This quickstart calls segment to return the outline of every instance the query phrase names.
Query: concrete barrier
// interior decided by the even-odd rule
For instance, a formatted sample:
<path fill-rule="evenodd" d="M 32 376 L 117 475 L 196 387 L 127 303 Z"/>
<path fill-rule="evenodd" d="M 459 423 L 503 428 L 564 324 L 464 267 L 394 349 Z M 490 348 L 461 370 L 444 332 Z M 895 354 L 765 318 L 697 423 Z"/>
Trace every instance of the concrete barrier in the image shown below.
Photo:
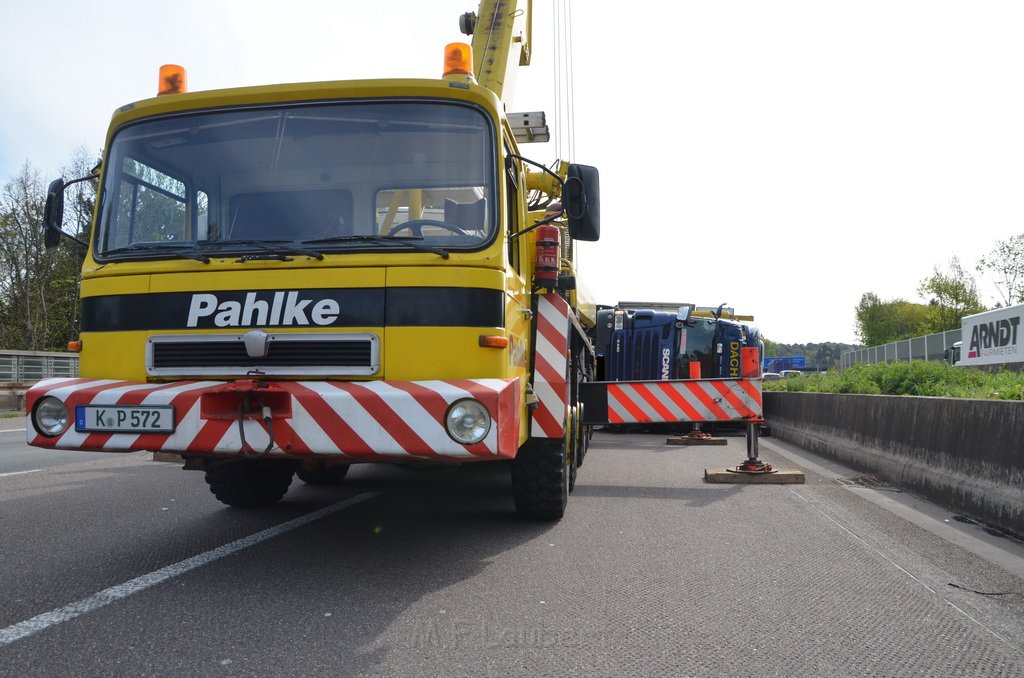
<path fill-rule="evenodd" d="M 849 466 L 874 475 L 891 484 L 927 498 L 944 507 L 1024 536 L 1024 402 L 918 397 L 775 392 L 764 393 L 765 418 L 775 436 L 836 459 Z"/>
<path fill-rule="evenodd" d="M 24 410 L 24 401 L 26 392 L 30 385 L 28 384 L 5 382 L 0 382 L 0 411 L 11 411 Z"/>

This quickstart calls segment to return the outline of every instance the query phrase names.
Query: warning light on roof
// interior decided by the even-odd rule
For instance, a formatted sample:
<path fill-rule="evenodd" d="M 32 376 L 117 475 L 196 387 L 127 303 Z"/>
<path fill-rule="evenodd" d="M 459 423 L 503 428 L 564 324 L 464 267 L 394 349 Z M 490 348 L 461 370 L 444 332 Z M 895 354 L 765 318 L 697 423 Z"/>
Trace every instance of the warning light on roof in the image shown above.
<path fill-rule="evenodd" d="M 187 72 L 182 66 L 171 64 L 165 64 L 160 67 L 158 89 L 158 96 L 173 94 L 183 93 L 187 92 Z"/>
<path fill-rule="evenodd" d="M 472 76 L 472 50 L 469 44 L 457 42 L 448 44 L 445 49 L 443 78 L 450 75 L 467 75 Z"/>

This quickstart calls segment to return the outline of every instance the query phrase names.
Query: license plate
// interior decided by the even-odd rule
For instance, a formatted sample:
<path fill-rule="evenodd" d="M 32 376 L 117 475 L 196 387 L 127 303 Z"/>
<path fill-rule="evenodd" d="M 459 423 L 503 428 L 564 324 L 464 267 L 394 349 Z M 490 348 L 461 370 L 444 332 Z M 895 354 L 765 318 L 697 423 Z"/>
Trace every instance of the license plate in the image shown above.
<path fill-rule="evenodd" d="M 122 432 L 127 433 L 174 432 L 174 411 L 172 406 L 116 406 L 86 405 L 76 407 L 76 430 L 86 432 Z"/>

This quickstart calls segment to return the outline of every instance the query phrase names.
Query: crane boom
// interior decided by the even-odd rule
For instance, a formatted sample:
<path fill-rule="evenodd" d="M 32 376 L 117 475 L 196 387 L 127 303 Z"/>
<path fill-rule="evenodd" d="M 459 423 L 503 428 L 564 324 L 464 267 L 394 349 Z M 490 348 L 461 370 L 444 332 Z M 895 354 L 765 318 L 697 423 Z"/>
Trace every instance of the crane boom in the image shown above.
<path fill-rule="evenodd" d="M 464 14 L 459 23 L 464 34 L 473 36 L 472 47 L 474 58 L 474 70 L 478 83 L 493 91 L 504 104 L 509 105 L 514 88 L 516 67 L 530 65 L 532 30 L 532 0 L 481 0 L 477 13 Z"/>

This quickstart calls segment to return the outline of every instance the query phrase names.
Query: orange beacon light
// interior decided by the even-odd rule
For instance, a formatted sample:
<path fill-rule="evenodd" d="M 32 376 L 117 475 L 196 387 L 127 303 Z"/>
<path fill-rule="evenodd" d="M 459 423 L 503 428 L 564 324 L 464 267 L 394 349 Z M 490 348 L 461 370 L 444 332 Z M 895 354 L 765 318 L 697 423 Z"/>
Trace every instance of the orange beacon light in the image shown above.
<path fill-rule="evenodd" d="M 173 94 L 183 93 L 187 92 L 187 74 L 186 69 L 181 66 L 172 64 L 161 65 L 159 72 L 158 96 Z"/>
<path fill-rule="evenodd" d="M 447 44 L 445 49 L 443 77 L 451 75 L 467 75 L 472 76 L 472 50 L 469 44 L 458 42 Z"/>

